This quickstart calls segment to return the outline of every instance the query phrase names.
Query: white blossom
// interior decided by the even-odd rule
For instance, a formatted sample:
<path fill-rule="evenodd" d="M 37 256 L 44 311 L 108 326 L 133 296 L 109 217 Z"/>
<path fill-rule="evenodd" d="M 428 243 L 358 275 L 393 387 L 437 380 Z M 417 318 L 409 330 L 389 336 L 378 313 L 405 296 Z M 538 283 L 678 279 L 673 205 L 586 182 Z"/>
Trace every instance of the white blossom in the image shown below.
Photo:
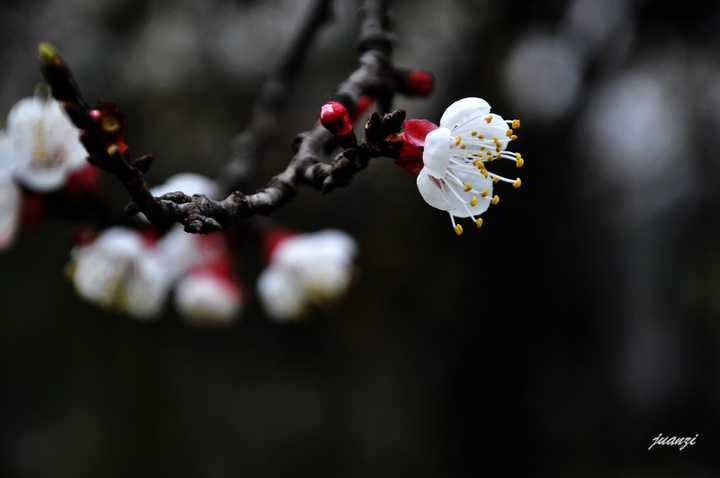
<path fill-rule="evenodd" d="M 258 283 L 258 293 L 263 304 L 271 317 L 280 320 L 285 320 L 300 317 L 309 304 L 322 304 L 338 298 L 346 292 L 352 279 L 354 258 L 357 252 L 355 240 L 343 232 L 332 229 L 315 233 L 299 234 L 282 241 L 273 253 L 268 267 L 261 276 Z"/>
<path fill-rule="evenodd" d="M 499 196 L 493 196 L 493 183 L 506 182 L 519 189 L 521 182 L 519 178 L 509 179 L 488 171 L 486 164 L 499 159 L 513 161 L 517 167 L 522 167 L 524 160 L 520 154 L 506 150 L 509 142 L 517 138 L 513 129 L 520 128 L 519 120 L 506 121 L 499 115 L 490 113 L 490 106 L 485 100 L 478 98 L 465 98 L 455 102 L 447 108 L 440 120 L 440 127 L 427 134 L 423 154 L 423 168 L 418 175 L 417 184 L 420 194 L 429 205 L 448 212 L 454 230 L 459 236 L 463 231 L 462 224 L 456 223 L 455 218 L 472 218 L 477 227 L 482 226 L 482 219 L 478 216 L 488 209 L 489 205 L 499 203 Z"/>
<path fill-rule="evenodd" d="M 49 99 L 30 97 L 19 101 L 9 112 L 7 120 L 7 135 L 10 141 L 14 166 L 13 171 L 14 177 L 26 187 L 39 192 L 50 192 L 63 186 L 68 175 L 85 165 L 87 153 L 78 138 L 79 132 L 66 116 L 59 102 Z"/>
<path fill-rule="evenodd" d="M 125 313 L 142 320 L 152 319 L 158 316 L 175 281 L 189 269 L 197 258 L 191 235 L 186 235 L 180 226 L 176 226 L 162 238 L 152 245 L 147 243 L 139 232 L 127 228 L 115 227 L 103 231 L 95 241 L 87 245 L 78 247 L 74 250 L 70 268 L 71 277 L 79 294 L 88 301 Z"/>
<path fill-rule="evenodd" d="M 231 265 L 231 259 L 224 233 L 217 232 L 209 235 L 185 235 L 194 241 L 195 253 L 197 257 L 192 268 L 179 282 L 175 291 L 175 304 L 182 317 L 191 325 L 210 326 L 227 325 L 239 318 L 244 302 L 244 297 L 239 283 L 233 275 Z"/>

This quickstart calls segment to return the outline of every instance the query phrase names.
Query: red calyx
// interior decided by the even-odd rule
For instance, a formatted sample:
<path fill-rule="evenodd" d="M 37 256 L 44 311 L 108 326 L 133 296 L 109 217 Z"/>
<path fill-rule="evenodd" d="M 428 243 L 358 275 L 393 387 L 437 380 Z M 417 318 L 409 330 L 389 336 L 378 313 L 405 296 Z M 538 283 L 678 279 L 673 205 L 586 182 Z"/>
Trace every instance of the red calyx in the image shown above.
<path fill-rule="evenodd" d="M 32 228 L 38 226 L 45 214 L 46 208 L 44 195 L 24 190 L 22 194 L 21 216 L 21 223 L 24 228 Z"/>
<path fill-rule="evenodd" d="M 396 140 L 403 141 L 398 158 L 394 160 L 397 165 L 414 175 L 418 175 L 423 166 L 423 151 L 425 138 L 429 132 L 439 127 L 430 121 L 423 119 L 408 119 L 403 122 L 403 130 L 396 136 Z"/>
<path fill-rule="evenodd" d="M 428 96 L 433 91 L 435 82 L 433 74 L 431 72 L 424 70 L 411 70 L 408 74 L 405 86 L 408 93 L 419 96 Z"/>
<path fill-rule="evenodd" d="M 74 171 L 68 176 L 64 187 L 66 191 L 72 194 L 99 190 L 100 171 L 90 164 L 86 164 L 78 170 Z"/>
<path fill-rule="evenodd" d="M 330 132 L 337 136 L 342 136 L 346 135 L 352 131 L 352 124 L 347 109 L 341 103 L 334 101 L 326 102 L 321 108 L 320 115 L 320 123 Z"/>

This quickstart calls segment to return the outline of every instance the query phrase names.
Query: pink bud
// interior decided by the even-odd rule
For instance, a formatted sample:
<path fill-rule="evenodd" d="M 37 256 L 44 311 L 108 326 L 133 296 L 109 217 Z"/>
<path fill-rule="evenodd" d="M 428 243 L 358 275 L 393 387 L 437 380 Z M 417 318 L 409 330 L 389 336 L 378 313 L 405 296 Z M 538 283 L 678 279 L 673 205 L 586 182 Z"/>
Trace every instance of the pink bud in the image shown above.
<path fill-rule="evenodd" d="M 347 109 L 340 103 L 335 101 L 331 101 L 324 104 L 321 109 L 320 116 L 320 122 L 330 132 L 337 136 L 344 136 L 352 131 L 352 126 Z"/>

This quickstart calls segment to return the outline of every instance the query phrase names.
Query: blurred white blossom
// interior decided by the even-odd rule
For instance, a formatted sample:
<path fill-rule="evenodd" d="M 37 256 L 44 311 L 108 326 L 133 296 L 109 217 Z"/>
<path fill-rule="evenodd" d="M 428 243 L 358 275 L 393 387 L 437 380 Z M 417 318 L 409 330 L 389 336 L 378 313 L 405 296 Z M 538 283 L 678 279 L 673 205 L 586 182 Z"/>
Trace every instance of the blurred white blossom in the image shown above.
<path fill-rule="evenodd" d="M 126 313 L 139 319 L 151 319 L 158 316 L 175 281 L 191 267 L 197 258 L 192 236 L 184 232 L 180 226 L 176 226 L 163 237 L 156 241 L 150 242 L 139 232 L 131 229 L 116 227 L 104 230 L 93 243 L 77 247 L 73 251 L 69 272 L 79 294 L 88 301 Z"/>
<path fill-rule="evenodd" d="M 269 265 L 258 280 L 258 294 L 268 314 L 275 320 L 286 320 L 299 318 L 310 304 L 321 304 L 338 298 L 347 291 L 352 278 L 354 258 L 357 252 L 357 246 L 354 240 L 344 232 L 333 230 L 327 230 L 314 233 L 299 234 L 281 241 L 272 252 Z"/>
<path fill-rule="evenodd" d="M 198 258 L 188 273 L 181 278 L 175 290 L 175 303 L 182 317 L 191 325 L 209 326 L 228 325 L 239 318 L 244 304 L 244 296 L 241 286 L 231 271 L 231 260 L 224 233 L 217 232 L 206 236 L 200 235 L 191 236 L 196 246 Z"/>
<path fill-rule="evenodd" d="M 50 192 L 63 186 L 68 175 L 87 164 L 85 160 L 87 153 L 78 138 L 79 132 L 66 116 L 59 102 L 49 99 L 30 97 L 18 102 L 10 111 L 8 115 L 6 133 L 11 145 L 11 159 L 14 165 L 14 177 L 28 188 L 40 192 Z"/>

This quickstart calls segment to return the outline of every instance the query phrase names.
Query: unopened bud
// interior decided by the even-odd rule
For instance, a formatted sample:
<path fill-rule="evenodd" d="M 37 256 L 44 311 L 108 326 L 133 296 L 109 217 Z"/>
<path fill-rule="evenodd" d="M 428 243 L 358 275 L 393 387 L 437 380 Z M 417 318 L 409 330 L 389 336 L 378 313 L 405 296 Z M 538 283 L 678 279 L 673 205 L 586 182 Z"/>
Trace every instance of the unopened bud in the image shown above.
<path fill-rule="evenodd" d="M 346 135 L 352 131 L 352 126 L 347 109 L 340 103 L 335 101 L 331 101 L 322 106 L 320 114 L 320 122 L 327 130 L 338 136 L 342 136 Z"/>

